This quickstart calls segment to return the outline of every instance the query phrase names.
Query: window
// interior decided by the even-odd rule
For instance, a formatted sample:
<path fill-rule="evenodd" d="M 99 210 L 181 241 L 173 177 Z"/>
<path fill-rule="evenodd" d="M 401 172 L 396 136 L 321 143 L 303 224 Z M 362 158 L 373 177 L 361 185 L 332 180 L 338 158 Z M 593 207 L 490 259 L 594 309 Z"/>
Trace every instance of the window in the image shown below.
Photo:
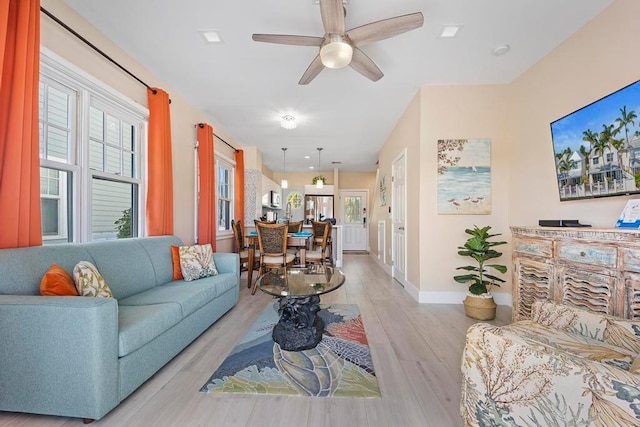
<path fill-rule="evenodd" d="M 593 157 L 593 165 L 598 165 L 599 163 L 599 157 Z"/>
<path fill-rule="evenodd" d="M 217 213 L 218 231 L 231 231 L 231 220 L 234 216 L 234 185 L 235 167 L 232 162 L 220 157 L 216 156 L 215 163 L 217 189 L 216 193 L 217 203 Z"/>
<path fill-rule="evenodd" d="M 606 156 L 606 162 L 609 163 L 613 162 L 613 153 L 607 153 Z"/>
<path fill-rule="evenodd" d="M 144 224 L 144 204 L 140 199 L 144 193 L 144 152 L 148 111 L 42 47 L 39 98 L 42 226 L 44 243 L 71 241 L 100 240 L 139 236 Z"/>

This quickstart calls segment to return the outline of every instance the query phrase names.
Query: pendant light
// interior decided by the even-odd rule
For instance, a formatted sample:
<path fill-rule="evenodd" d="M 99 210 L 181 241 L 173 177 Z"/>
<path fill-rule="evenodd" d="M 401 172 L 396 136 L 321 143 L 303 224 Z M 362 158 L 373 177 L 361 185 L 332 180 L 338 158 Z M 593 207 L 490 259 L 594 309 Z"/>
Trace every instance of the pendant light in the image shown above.
<path fill-rule="evenodd" d="M 318 189 L 322 189 L 324 184 L 324 183 L 323 179 L 318 179 L 316 182 L 316 188 Z M 320 159 L 321 151 L 324 149 L 322 148 L 317 148 L 318 152 L 318 173 L 320 170 Z"/>
<path fill-rule="evenodd" d="M 283 152 L 283 178 L 281 181 L 281 185 L 280 185 L 282 189 L 287 189 L 288 187 L 288 182 L 286 178 L 286 152 L 287 148 L 282 147 L 284 148 L 281 148 Z"/>

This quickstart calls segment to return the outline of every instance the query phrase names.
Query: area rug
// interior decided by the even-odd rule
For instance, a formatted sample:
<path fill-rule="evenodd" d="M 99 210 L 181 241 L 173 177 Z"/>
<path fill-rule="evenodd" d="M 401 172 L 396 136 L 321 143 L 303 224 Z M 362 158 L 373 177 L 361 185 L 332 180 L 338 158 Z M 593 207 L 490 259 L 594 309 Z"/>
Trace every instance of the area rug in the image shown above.
<path fill-rule="evenodd" d="M 276 302 L 267 307 L 217 370 L 199 391 L 207 393 L 231 393 L 293 395 L 335 397 L 379 397 L 380 393 L 363 324 L 357 305 L 345 304 L 322 305 L 318 315 L 325 321 L 325 329 L 321 342 L 313 349 L 296 352 L 282 350 L 279 345 L 271 339 L 272 329 L 279 319 Z"/>

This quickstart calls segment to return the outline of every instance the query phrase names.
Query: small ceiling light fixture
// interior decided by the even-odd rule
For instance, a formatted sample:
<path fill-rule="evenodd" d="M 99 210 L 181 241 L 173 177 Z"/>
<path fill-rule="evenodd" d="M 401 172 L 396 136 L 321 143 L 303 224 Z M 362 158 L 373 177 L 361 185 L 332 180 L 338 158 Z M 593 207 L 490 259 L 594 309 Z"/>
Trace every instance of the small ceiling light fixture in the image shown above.
<path fill-rule="evenodd" d="M 504 55 L 510 51 L 510 45 L 506 44 L 500 44 L 493 48 L 492 53 L 495 56 L 500 56 Z"/>
<path fill-rule="evenodd" d="M 222 42 L 222 41 L 217 30 L 201 30 L 199 31 L 208 43 L 218 43 Z"/>
<path fill-rule="evenodd" d="M 335 69 L 345 68 L 352 60 L 353 50 L 352 46 L 344 40 L 343 36 L 339 34 L 331 34 L 328 38 L 327 42 L 322 45 L 320 51 L 320 58 L 323 65 L 328 68 Z"/>
<path fill-rule="evenodd" d="M 322 179 L 318 179 L 316 182 L 316 187 L 317 189 L 321 189 L 323 188 L 324 182 Z M 320 159 L 321 151 L 324 149 L 322 148 L 317 148 L 318 152 L 318 170 L 320 170 Z"/>
<path fill-rule="evenodd" d="M 281 127 L 287 130 L 292 130 L 296 128 L 297 126 L 296 119 L 294 116 L 290 115 L 286 115 L 282 116 L 280 124 L 281 124 Z"/>
<path fill-rule="evenodd" d="M 288 187 L 288 182 L 286 178 L 286 152 L 287 148 L 282 147 L 284 148 L 281 148 L 283 152 L 283 178 L 281 181 L 281 188 L 283 189 L 287 189 Z"/>
<path fill-rule="evenodd" d="M 459 31 L 462 27 L 462 25 L 446 25 L 445 27 L 444 25 L 439 36 L 441 38 L 452 38 L 456 36 Z"/>

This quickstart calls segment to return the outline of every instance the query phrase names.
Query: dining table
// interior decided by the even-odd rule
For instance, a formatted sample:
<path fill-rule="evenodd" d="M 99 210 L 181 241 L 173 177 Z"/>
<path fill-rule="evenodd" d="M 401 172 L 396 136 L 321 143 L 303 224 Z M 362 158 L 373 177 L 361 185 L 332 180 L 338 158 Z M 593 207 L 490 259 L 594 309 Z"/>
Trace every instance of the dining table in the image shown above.
<path fill-rule="evenodd" d="M 302 232 L 288 233 L 287 238 L 287 248 L 295 248 L 299 250 L 300 267 L 306 267 L 306 251 L 313 239 L 313 233 L 308 231 L 300 231 Z M 245 235 L 248 248 L 248 265 L 251 267 L 248 268 L 247 283 L 250 288 L 251 285 L 253 268 L 251 268 L 254 264 L 255 260 L 255 249 L 258 244 L 258 236 L 256 231 L 251 231 Z"/>

